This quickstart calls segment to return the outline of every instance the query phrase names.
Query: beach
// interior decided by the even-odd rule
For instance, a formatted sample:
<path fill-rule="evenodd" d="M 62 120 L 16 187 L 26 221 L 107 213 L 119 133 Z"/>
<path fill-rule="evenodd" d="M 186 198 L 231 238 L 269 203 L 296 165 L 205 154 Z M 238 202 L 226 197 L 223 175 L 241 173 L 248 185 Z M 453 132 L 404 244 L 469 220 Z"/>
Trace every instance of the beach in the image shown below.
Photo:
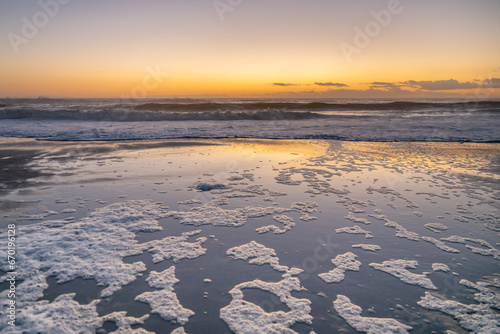
<path fill-rule="evenodd" d="M 184 333 L 242 333 L 249 330 L 265 333 L 322 333 L 339 332 L 408 333 L 453 332 L 495 333 L 500 330 L 498 314 L 499 262 L 499 197 L 500 148 L 499 143 L 377 142 L 322 140 L 212 139 L 184 139 L 64 142 L 6 138 L 0 140 L 1 193 L 2 222 L 16 230 L 15 249 L 16 330 L 83 332 L 107 333 L 116 330 L 126 333 L 167 332 Z M 1 332 L 9 333 L 12 328 L 7 326 L 8 304 L 12 299 L 2 292 Z M 0 256 L 7 257 L 7 231 L 2 228 Z M 9 290 L 8 267 L 4 262 L 1 290 Z"/>
<path fill-rule="evenodd" d="M 457 334 L 500 334 L 500 43 L 500 1 L 414 1 L 410 0 L 364 1 L 254 1 L 232 0 L 190 1 L 93 1 L 41 0 L 0 2 L 0 144 L 0 334 Z"/>

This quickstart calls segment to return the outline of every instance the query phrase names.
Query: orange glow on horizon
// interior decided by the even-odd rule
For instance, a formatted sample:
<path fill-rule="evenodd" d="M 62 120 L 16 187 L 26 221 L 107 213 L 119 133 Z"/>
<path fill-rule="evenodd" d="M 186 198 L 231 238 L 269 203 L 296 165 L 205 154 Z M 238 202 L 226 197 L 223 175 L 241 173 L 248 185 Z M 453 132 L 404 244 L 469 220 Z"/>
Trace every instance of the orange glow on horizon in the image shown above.
<path fill-rule="evenodd" d="M 30 18 L 41 9 L 37 2 L 13 2 L 3 5 L 0 12 L 0 33 L 10 38 L 0 39 L 0 97 L 117 97 L 134 94 L 145 97 L 174 96 L 265 97 L 317 97 L 376 98 L 378 88 L 381 97 L 405 98 L 432 97 L 468 97 L 476 95 L 476 88 L 463 89 L 490 78 L 500 79 L 500 44 L 492 42 L 500 39 L 500 2 L 478 0 L 457 5 L 452 0 L 445 0 L 437 4 L 430 2 L 404 2 L 401 11 L 362 44 L 357 32 L 374 19 L 370 12 L 383 10 L 386 4 L 349 2 L 340 0 L 291 3 L 283 0 L 272 2 L 249 2 L 235 8 L 222 20 L 213 7 L 190 2 L 156 2 L 147 7 L 134 2 L 111 0 L 105 4 L 90 1 L 64 4 L 53 18 L 26 37 L 25 17 Z M 500 99 L 499 88 L 487 88 L 487 96 Z M 342 51 L 342 43 L 355 46 L 356 51 L 349 55 Z M 423 86 L 403 86 L 406 81 L 423 82 Z M 430 90 L 425 88 L 427 82 L 437 82 Z M 453 80 L 456 84 L 445 85 L 447 80 Z M 152 71 L 161 72 L 160 80 Z M 17 43 L 8 36 L 18 36 Z M 373 82 L 387 84 L 374 87 Z"/>

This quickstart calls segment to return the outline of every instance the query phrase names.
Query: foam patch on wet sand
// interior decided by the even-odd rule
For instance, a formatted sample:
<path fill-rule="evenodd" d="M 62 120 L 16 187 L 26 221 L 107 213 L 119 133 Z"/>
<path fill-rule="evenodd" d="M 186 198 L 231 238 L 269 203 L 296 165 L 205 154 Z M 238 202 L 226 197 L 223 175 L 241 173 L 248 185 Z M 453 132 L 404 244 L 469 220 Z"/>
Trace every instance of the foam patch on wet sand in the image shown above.
<path fill-rule="evenodd" d="M 338 234 L 342 233 L 355 234 L 364 234 L 365 236 L 365 238 L 373 238 L 373 236 L 370 231 L 365 230 L 361 228 L 358 226 L 354 226 L 350 227 L 347 227 L 339 228 L 335 230 Z"/>
<path fill-rule="evenodd" d="M 454 300 L 449 300 L 434 296 L 427 291 L 418 303 L 421 307 L 432 310 L 436 310 L 445 313 L 454 317 L 464 329 L 471 331 L 476 334 L 483 334 L 500 333 L 500 316 L 497 311 L 500 306 L 500 295 L 487 287 L 487 283 L 479 283 L 475 284 L 466 280 L 461 280 L 459 283 L 469 288 L 480 291 L 474 295 L 474 299 L 480 304 L 464 304 Z"/>
<path fill-rule="evenodd" d="M 347 253 L 339 255 L 334 259 L 332 259 L 332 263 L 337 267 L 327 273 L 323 273 L 318 275 L 321 279 L 327 283 L 338 283 L 342 281 L 345 277 L 345 272 L 349 270 L 352 271 L 358 271 L 361 265 L 360 261 L 356 260 L 357 257 L 358 256 L 348 251 Z"/>
<path fill-rule="evenodd" d="M 389 219 L 387 216 L 379 213 L 377 214 L 369 214 L 368 216 L 372 217 L 378 220 L 381 220 L 386 222 L 384 225 L 388 227 L 393 228 L 396 230 L 396 236 L 402 238 L 404 238 L 415 241 L 419 241 L 421 237 L 417 233 L 409 231 L 398 223 Z"/>
<path fill-rule="evenodd" d="M 361 248 L 362 250 L 375 252 L 376 251 L 381 249 L 381 246 L 372 244 L 355 244 L 357 245 L 352 245 L 352 248 Z"/>
<path fill-rule="evenodd" d="M 415 241 L 419 241 L 420 237 L 417 233 L 409 231 L 405 228 L 396 222 L 388 220 L 385 224 L 385 226 L 393 228 L 396 230 L 396 236 L 402 238 L 404 238 Z"/>
<path fill-rule="evenodd" d="M 179 281 L 175 276 L 175 266 L 173 266 L 159 273 L 153 270 L 146 280 L 151 287 L 161 289 L 153 292 L 146 292 L 136 297 L 135 300 L 147 303 L 152 307 L 152 313 L 157 313 L 164 319 L 168 321 L 175 320 L 181 325 L 188 323 L 188 318 L 195 314 L 190 310 L 182 307 L 174 291 L 174 285 Z"/>
<path fill-rule="evenodd" d="M 436 233 L 439 233 L 448 229 L 448 227 L 440 223 L 429 223 L 424 225 L 426 228 Z"/>
<path fill-rule="evenodd" d="M 45 279 L 49 276 L 55 276 L 58 283 L 68 282 L 78 277 L 93 278 L 101 285 L 108 286 L 102 291 L 101 296 L 109 296 L 125 285 L 130 283 L 136 279 L 139 273 L 146 270 L 144 263 L 140 262 L 129 264 L 122 261 L 124 257 L 142 253 L 149 245 L 140 245 L 135 239 L 135 233 L 162 230 L 156 219 L 165 216 L 167 209 L 160 204 L 145 200 L 146 201 L 130 201 L 110 205 L 96 210 L 78 222 L 70 223 L 58 221 L 50 222 L 44 222 L 19 228 L 18 247 L 23 250 L 19 255 L 18 261 L 24 264 L 18 268 L 18 279 L 25 281 L 17 287 L 24 292 L 18 299 L 21 304 L 25 301 L 33 301 L 41 297 L 46 286 Z M 0 281 L 5 280 L 5 275 Z"/>
<path fill-rule="evenodd" d="M 452 247 L 448 246 L 443 242 L 434 238 L 425 236 L 421 236 L 421 239 L 425 241 L 433 244 L 438 248 L 446 252 L 453 253 L 460 253 L 460 251 L 459 250 Z"/>
<path fill-rule="evenodd" d="M 268 264 L 274 269 L 281 272 L 286 272 L 282 276 L 282 280 L 278 282 L 265 282 L 258 279 L 252 281 L 239 284 L 230 291 L 232 298 L 231 304 L 221 309 L 220 316 L 235 333 L 254 333 L 258 334 L 277 333 L 297 333 L 289 328 L 297 322 L 303 322 L 311 325 L 312 318 L 309 314 L 311 310 L 310 306 L 311 302 L 307 299 L 300 299 L 291 295 L 292 291 L 302 291 L 299 279 L 292 276 L 300 274 L 304 270 L 297 268 L 290 268 L 279 264 L 279 260 L 274 249 L 268 248 L 263 245 L 253 241 L 250 243 L 231 248 L 227 251 L 227 255 L 235 259 L 248 260 L 250 264 L 254 264 L 261 265 Z M 244 300 L 244 295 L 241 289 L 259 289 L 276 295 L 290 310 L 289 312 L 280 311 L 267 313 L 259 306 L 255 304 Z"/>
<path fill-rule="evenodd" d="M 402 282 L 413 285 L 417 285 L 427 289 L 437 289 L 429 278 L 422 274 L 416 274 L 411 272 L 406 268 L 414 269 L 418 266 L 418 262 L 413 260 L 394 260 L 390 261 L 385 261 L 381 264 L 377 263 L 372 263 L 368 265 L 374 268 L 374 269 L 382 271 L 399 278 Z"/>
<path fill-rule="evenodd" d="M 474 294 L 474 298 L 477 302 L 481 303 L 485 303 L 498 310 L 500 310 L 500 294 L 492 289 L 488 288 L 489 283 L 482 282 L 474 283 L 470 281 L 463 279 L 458 283 L 472 289 L 479 291 L 479 292 Z M 495 286 L 498 287 L 498 285 Z"/>
<path fill-rule="evenodd" d="M 286 212 L 295 211 L 301 213 L 301 219 L 309 220 L 316 219 L 307 214 L 316 212 L 318 204 L 314 202 L 293 202 L 290 208 L 248 206 L 231 210 L 221 208 L 221 205 L 228 204 L 228 194 L 223 196 L 218 196 L 202 206 L 195 207 L 186 212 L 182 211 L 170 211 L 169 215 L 183 224 L 199 226 L 206 225 L 238 227 L 246 224 L 249 218 L 257 218 L 270 215 L 275 215 L 273 219 L 284 226 L 282 227 L 271 225 L 261 227 L 255 230 L 259 233 L 273 232 L 275 234 L 282 234 L 291 229 L 295 224 L 292 218 L 284 215 L 278 215 Z"/>
<path fill-rule="evenodd" d="M 352 303 L 349 298 L 343 295 L 337 295 L 337 299 L 333 303 L 335 309 L 346 322 L 358 332 L 364 332 L 370 334 L 407 334 L 412 327 L 406 325 L 394 319 L 386 318 L 379 318 L 365 317 L 361 316 L 362 310 L 360 307 Z"/>
<path fill-rule="evenodd" d="M 48 286 L 47 277 L 54 276 L 58 283 L 68 282 L 76 278 L 95 279 L 98 284 L 106 287 L 100 294 L 104 297 L 109 296 L 126 285 L 136 280 L 146 268 L 144 262 L 126 263 L 122 261 L 124 257 L 141 254 L 146 251 L 154 253 L 153 258 L 155 262 L 172 258 L 174 262 L 183 259 L 190 259 L 203 255 L 206 250 L 200 246 L 207 239 L 199 238 L 193 243 L 186 242 L 188 238 L 201 232 L 199 231 L 186 232 L 178 237 L 169 237 L 140 244 L 135 240 L 136 232 L 151 232 L 161 230 L 156 219 L 166 217 L 166 209 L 162 204 L 146 201 L 129 201 L 110 205 L 93 211 L 86 217 L 77 222 L 51 221 L 19 227 L 18 247 L 24 251 L 19 252 L 18 261 L 24 264 L 17 269 L 17 277 L 21 282 L 17 287 L 17 307 L 34 311 L 25 313 L 22 319 L 26 324 L 36 320 L 38 306 L 47 303 L 35 301 L 43 296 L 43 292 Z M 61 318 L 53 318 L 54 326 L 64 326 L 65 319 L 75 318 L 80 311 L 86 314 L 86 309 L 75 310 L 82 307 L 66 298 L 53 301 L 55 307 L 63 303 L 65 308 L 73 308 L 76 314 Z M 8 301 L 2 297 L 1 303 L 4 307 Z"/>
<path fill-rule="evenodd" d="M 16 329 L 20 331 L 25 330 L 27 331 L 44 333 L 51 332 L 58 332 L 73 333 L 82 332 L 93 333 L 102 325 L 95 307 L 100 301 L 96 299 L 87 305 L 81 305 L 73 300 L 74 294 L 66 294 L 57 297 L 53 302 L 43 301 L 26 306 L 19 310 L 19 320 Z"/>
<path fill-rule="evenodd" d="M 226 253 L 229 256 L 235 259 L 245 260 L 249 260 L 249 264 L 254 264 L 261 265 L 268 264 L 274 269 L 281 272 L 288 272 L 295 276 L 300 273 L 304 270 L 297 268 L 290 268 L 279 264 L 279 260 L 274 249 L 268 248 L 263 245 L 258 243 L 252 240 L 250 243 L 235 247 L 229 249 Z"/>
<path fill-rule="evenodd" d="M 477 239 L 453 235 L 449 237 L 445 238 L 441 238 L 440 240 L 454 243 L 465 244 L 467 248 L 471 250 L 474 253 L 479 254 L 485 256 L 493 256 L 496 260 L 500 260 L 500 250 L 494 248 L 491 244 L 486 241 L 482 239 Z M 481 248 L 473 246 L 467 244 L 467 242 L 477 244 L 484 247 L 486 248 Z"/>
<path fill-rule="evenodd" d="M 312 320 L 310 302 L 308 299 L 300 299 L 292 296 L 292 292 L 301 290 L 300 282 L 297 277 L 292 277 L 291 274 L 284 274 L 281 281 L 274 283 L 264 282 L 260 280 L 256 280 L 239 284 L 229 292 L 233 299 L 229 305 L 221 309 L 220 316 L 235 333 L 252 333 L 256 334 L 279 333 L 287 333 L 291 334 L 296 332 L 289 328 L 297 322 L 301 322 L 311 324 Z M 241 289 L 258 289 L 269 292 L 277 296 L 281 302 L 285 304 L 290 310 L 289 312 L 279 311 L 267 313 L 259 306 L 255 304 L 244 300 L 244 295 Z"/>
<path fill-rule="evenodd" d="M 45 300 L 30 304 L 19 310 L 16 331 L 34 333 L 95 333 L 97 329 L 101 327 L 104 322 L 110 321 L 114 322 L 117 327 L 116 333 L 122 333 L 139 334 L 152 333 L 142 329 L 132 329 L 132 325 L 142 325 L 149 315 L 142 316 L 141 318 L 127 317 L 125 312 L 115 312 L 99 317 L 97 312 L 96 307 L 100 300 L 95 300 L 86 305 L 82 305 L 73 300 L 75 293 L 58 296 L 52 303 Z"/>
<path fill-rule="evenodd" d="M 349 212 L 349 214 L 344 218 L 350 220 L 356 223 L 360 223 L 368 225 L 369 224 L 371 224 L 371 222 L 364 218 L 355 217 L 352 213 L 353 212 Z"/>
<path fill-rule="evenodd" d="M 270 225 L 261 227 L 256 229 L 257 232 L 261 234 L 269 232 L 271 232 L 275 234 L 282 234 L 286 232 L 292 228 L 295 224 L 294 220 L 292 218 L 285 215 L 276 215 L 272 217 L 276 222 L 280 223 L 284 226 L 281 228 L 275 225 Z"/>
<path fill-rule="evenodd" d="M 438 272 L 436 271 L 448 272 L 450 271 L 450 267 L 449 269 L 448 265 L 441 263 L 433 263 L 432 266 L 433 271 Z"/>
<path fill-rule="evenodd" d="M 193 243 L 187 242 L 189 237 L 199 234 L 202 230 L 196 230 L 194 231 L 182 233 L 182 235 L 178 237 L 173 236 L 164 238 L 165 239 L 151 241 L 145 244 L 144 247 L 149 249 L 149 252 L 154 253 L 153 258 L 153 262 L 156 263 L 169 259 L 173 259 L 173 263 L 177 263 L 180 259 L 193 259 L 205 254 L 207 248 L 202 248 L 201 245 L 208 239 L 204 237 L 199 238 Z"/>
<path fill-rule="evenodd" d="M 268 215 L 280 214 L 288 211 L 292 211 L 292 209 L 273 207 L 253 207 L 249 206 L 230 210 L 224 209 L 219 206 L 219 202 L 221 199 L 213 200 L 201 206 L 192 208 L 191 210 L 186 212 L 178 211 L 173 211 L 169 212 L 169 215 L 183 224 L 199 226 L 210 224 L 216 226 L 227 226 L 236 227 L 244 225 L 249 218 L 256 218 Z"/>

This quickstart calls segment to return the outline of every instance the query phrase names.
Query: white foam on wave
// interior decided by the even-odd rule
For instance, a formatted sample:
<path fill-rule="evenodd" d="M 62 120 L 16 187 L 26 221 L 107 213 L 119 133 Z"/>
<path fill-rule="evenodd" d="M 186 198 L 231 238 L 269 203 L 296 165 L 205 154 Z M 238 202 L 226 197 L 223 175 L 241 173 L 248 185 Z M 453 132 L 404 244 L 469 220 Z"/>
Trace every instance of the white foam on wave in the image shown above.
<path fill-rule="evenodd" d="M 0 104 L 0 134 L 5 137 L 54 138 L 58 140 L 105 140 L 177 138 L 233 138 L 237 136 L 243 138 L 312 139 L 319 138 L 366 141 L 498 141 L 498 115 L 490 111 L 498 108 L 498 103 L 488 105 L 481 113 L 475 106 L 467 105 L 462 113 L 457 114 L 457 109 L 462 109 L 464 105 L 453 104 L 425 105 L 416 103 L 396 102 L 389 104 L 370 103 L 366 104 L 326 103 L 321 102 L 305 103 L 275 103 L 259 102 L 250 104 L 246 102 L 228 103 L 215 102 L 201 103 L 159 103 L 153 101 L 137 104 L 124 104 L 120 101 L 98 105 L 88 101 L 60 102 L 49 101 L 46 105 L 9 102 Z M 457 127 L 463 116 L 468 120 Z M 439 131 L 435 131 L 436 124 L 441 124 Z M 360 118 L 360 110 L 365 111 Z"/>
<path fill-rule="evenodd" d="M 327 283 L 338 283 L 345 279 L 345 271 L 358 271 L 361 265 L 360 261 L 356 260 L 357 257 L 358 256 L 350 252 L 336 256 L 331 262 L 336 266 L 336 268 L 326 273 L 323 273 L 318 275 L 321 279 Z"/>
<path fill-rule="evenodd" d="M 175 266 L 171 266 L 171 267 L 161 272 L 152 271 L 146 280 L 150 287 L 161 289 L 156 291 L 142 293 L 134 299 L 151 305 L 152 313 L 157 313 L 164 319 L 168 321 L 172 320 L 176 320 L 178 324 L 184 325 L 188 322 L 188 318 L 194 314 L 194 312 L 188 309 L 182 307 L 174 291 L 174 285 L 179 281 L 175 276 Z"/>
<path fill-rule="evenodd" d="M 412 329 L 412 327 L 406 325 L 394 319 L 386 318 L 381 318 L 365 317 L 361 316 L 362 310 L 360 307 L 352 303 L 349 298 L 343 295 L 337 295 L 337 299 L 333 303 L 335 309 L 346 322 L 358 332 L 364 332 L 370 334 L 408 334 L 408 330 Z"/>
<path fill-rule="evenodd" d="M 405 260 L 401 259 L 399 260 L 395 260 L 385 261 L 381 264 L 377 263 L 372 263 L 368 264 L 375 269 L 385 272 L 401 280 L 402 282 L 413 285 L 417 285 L 427 289 L 437 289 L 429 278 L 428 278 L 423 274 L 415 274 L 406 269 L 414 269 L 418 266 L 418 262 L 414 260 Z"/>

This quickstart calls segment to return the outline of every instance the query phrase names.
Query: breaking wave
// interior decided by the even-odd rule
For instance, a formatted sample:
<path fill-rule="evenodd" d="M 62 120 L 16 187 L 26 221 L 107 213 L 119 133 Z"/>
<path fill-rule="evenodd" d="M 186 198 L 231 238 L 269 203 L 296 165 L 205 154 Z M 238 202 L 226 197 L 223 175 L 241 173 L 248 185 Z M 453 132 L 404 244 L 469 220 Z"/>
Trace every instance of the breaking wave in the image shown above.
<path fill-rule="evenodd" d="M 389 101 L 366 101 L 358 100 L 346 102 L 342 101 L 313 101 L 305 100 L 301 101 L 233 100 L 203 100 L 181 99 L 130 100 L 60 99 L 40 98 L 36 99 L 0 99 L 0 119 L 32 119 L 65 120 L 120 121 L 150 121 L 223 120 L 299 120 L 331 117 L 370 116 L 391 113 L 438 114 L 436 113 L 491 112 L 497 113 L 500 109 L 500 101 L 435 102 Z"/>

